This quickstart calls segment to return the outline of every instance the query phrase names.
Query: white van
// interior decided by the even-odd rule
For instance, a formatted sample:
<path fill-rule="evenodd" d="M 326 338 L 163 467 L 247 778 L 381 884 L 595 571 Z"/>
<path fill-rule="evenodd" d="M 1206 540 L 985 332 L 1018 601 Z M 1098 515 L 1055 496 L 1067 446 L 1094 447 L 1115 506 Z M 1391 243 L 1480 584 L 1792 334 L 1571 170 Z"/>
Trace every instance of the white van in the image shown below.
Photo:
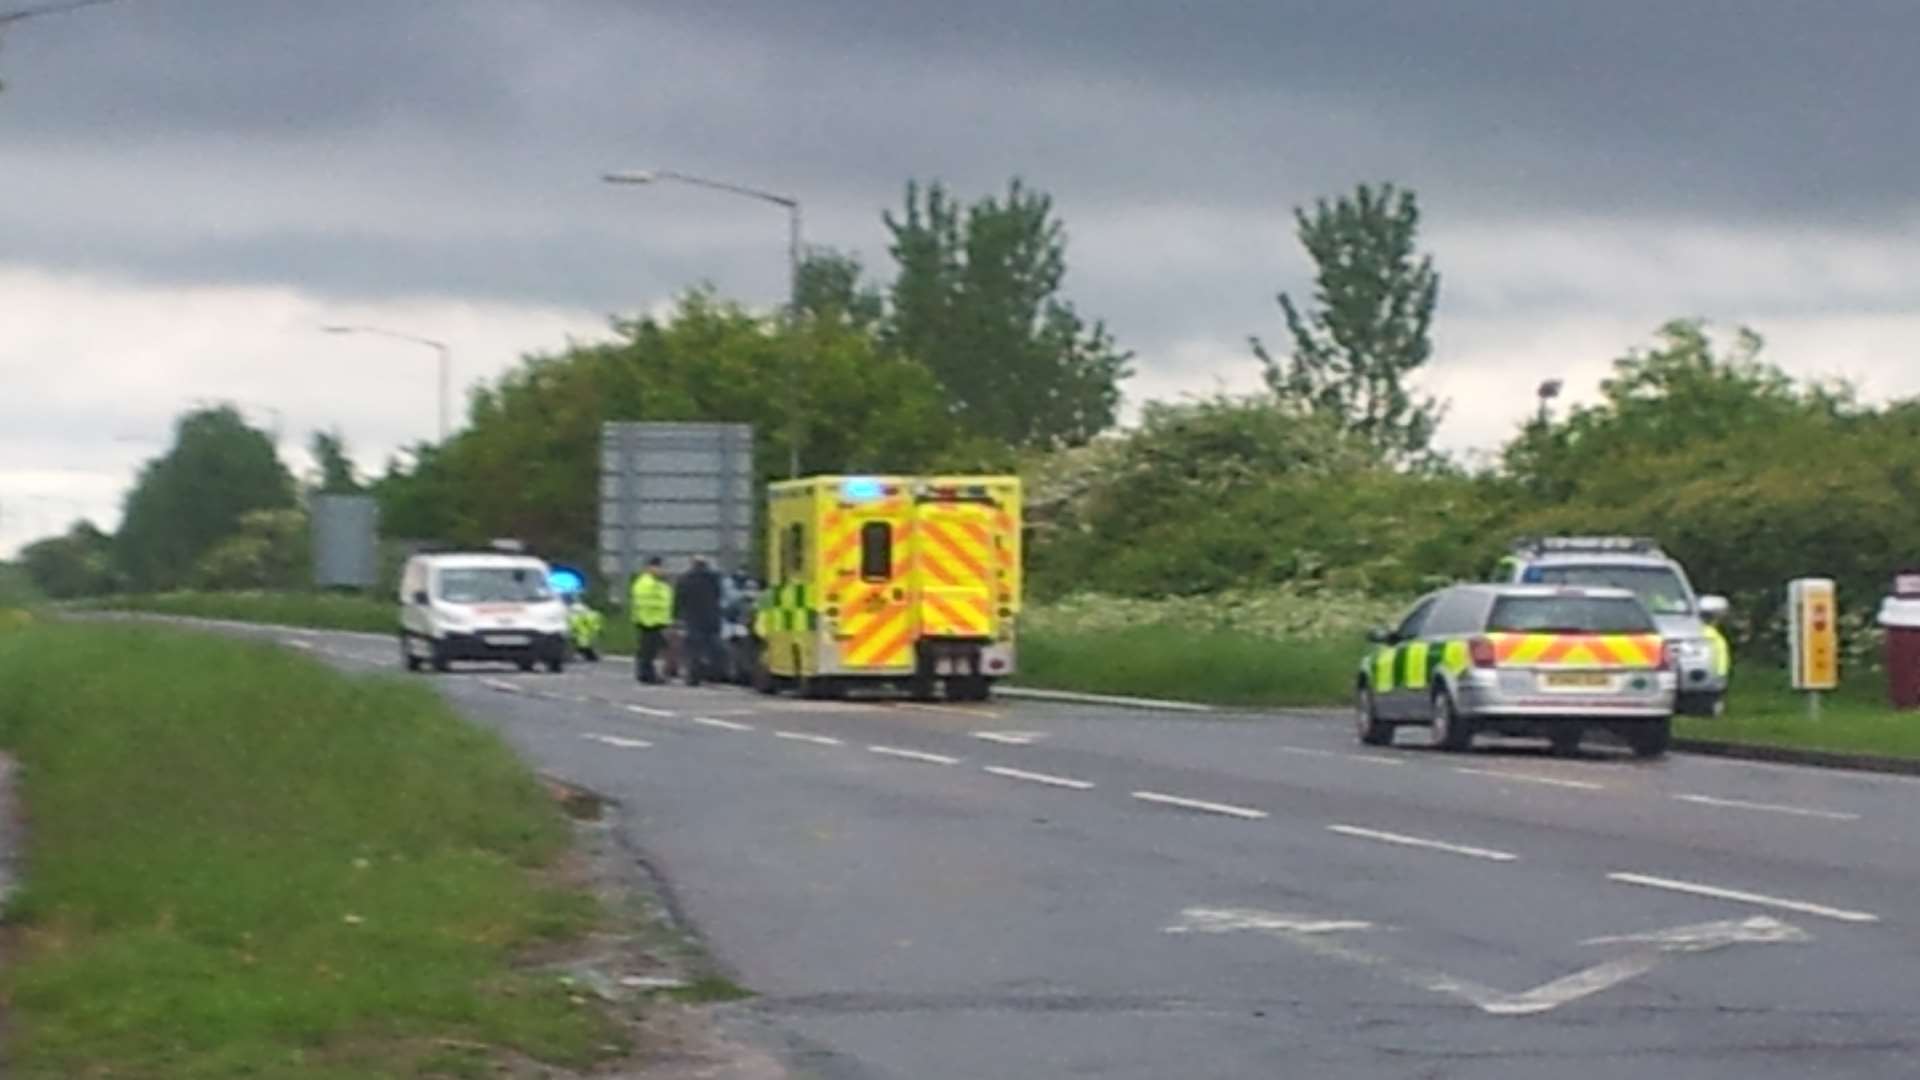
<path fill-rule="evenodd" d="M 478 552 L 419 554 L 409 560 L 401 576 L 399 630 L 402 658 L 408 670 L 417 672 L 426 664 L 444 673 L 454 661 L 502 661 L 515 663 L 525 672 L 543 662 L 555 674 L 563 670 L 566 656 L 567 608 L 549 585 L 549 566 L 541 560 L 527 555 Z"/>

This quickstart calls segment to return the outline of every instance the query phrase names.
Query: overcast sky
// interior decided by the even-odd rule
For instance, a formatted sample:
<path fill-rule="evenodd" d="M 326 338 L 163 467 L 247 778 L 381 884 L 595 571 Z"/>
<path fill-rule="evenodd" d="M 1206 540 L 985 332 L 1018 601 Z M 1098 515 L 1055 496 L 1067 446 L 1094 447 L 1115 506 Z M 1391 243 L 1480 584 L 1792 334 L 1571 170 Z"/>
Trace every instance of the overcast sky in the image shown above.
<path fill-rule="evenodd" d="M 1418 191 L 1442 285 L 1429 389 L 1453 402 L 1442 443 L 1461 451 L 1494 447 L 1512 432 L 1540 377 L 1566 377 L 1573 398 L 1591 397 L 1610 360 L 1673 315 L 1751 324 L 1769 339 L 1768 357 L 1800 375 L 1852 377 L 1872 396 L 1920 395 L 1920 64 L 1920 3 L 1693 2 L 1142 0 L 780 0 L 663 4 L 623 0 L 128 0 L 12 25 L 0 46 L 0 554 L 81 511 L 109 525 L 137 464 L 162 449 L 172 415 L 199 399 L 234 399 L 293 452 L 313 427 L 339 425 L 366 466 L 434 430 L 432 353 L 393 342 L 318 334 L 325 322 L 371 323 L 452 342 L 460 384 L 497 374 L 525 352 L 601 335 L 608 314 L 654 307 L 701 279 L 757 305 L 784 294 L 784 223 L 777 208 L 684 188 L 609 188 L 596 180 L 607 168 L 663 166 L 778 189 L 804 200 L 809 241 L 859 252 L 874 273 L 888 272 L 881 218 L 909 177 L 940 178 L 966 198 L 997 191 L 1014 174 L 1052 193 L 1071 234 L 1069 295 L 1139 354 L 1131 401 L 1254 386 L 1247 335 L 1284 336 L 1273 293 L 1306 288 L 1310 269 L 1291 233 L 1290 208 L 1367 180 L 1392 180 Z"/>

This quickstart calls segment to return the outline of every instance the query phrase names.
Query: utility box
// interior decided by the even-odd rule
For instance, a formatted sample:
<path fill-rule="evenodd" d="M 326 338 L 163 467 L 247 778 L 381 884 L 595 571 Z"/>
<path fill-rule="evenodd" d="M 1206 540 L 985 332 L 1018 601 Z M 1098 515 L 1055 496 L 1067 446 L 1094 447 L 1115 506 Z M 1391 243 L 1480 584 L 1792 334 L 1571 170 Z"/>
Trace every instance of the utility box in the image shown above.
<path fill-rule="evenodd" d="M 630 579 L 649 558 L 659 555 L 673 573 L 685 568 L 694 555 L 707 556 L 720 571 L 746 571 L 751 554 L 754 519 L 754 430 L 746 424 L 614 422 L 603 424 L 599 484 L 599 568 L 614 603 L 624 599 Z"/>
<path fill-rule="evenodd" d="M 371 588 L 378 584 L 379 567 L 378 548 L 378 505 L 374 497 L 363 495 L 319 494 L 311 497 L 309 505 L 314 583 L 319 588 Z"/>
<path fill-rule="evenodd" d="M 1792 687 L 1798 690 L 1823 691 L 1837 688 L 1839 676 L 1838 616 L 1835 583 L 1829 578 L 1801 578 L 1789 584 L 1789 647 L 1792 669 Z"/>
<path fill-rule="evenodd" d="M 1885 635 L 1885 662 L 1890 700 L 1894 707 L 1908 710 L 1920 708 L 1920 571 L 1906 570 L 1895 575 L 1892 595 L 1883 599 L 1878 618 Z"/>

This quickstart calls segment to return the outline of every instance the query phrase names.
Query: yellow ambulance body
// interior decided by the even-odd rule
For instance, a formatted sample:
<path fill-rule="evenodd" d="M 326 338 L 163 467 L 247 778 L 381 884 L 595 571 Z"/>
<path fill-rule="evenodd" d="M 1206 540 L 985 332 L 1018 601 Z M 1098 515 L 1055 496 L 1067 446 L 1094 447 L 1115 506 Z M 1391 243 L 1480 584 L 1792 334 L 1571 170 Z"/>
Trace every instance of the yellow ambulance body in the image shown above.
<path fill-rule="evenodd" d="M 812 696 L 831 696 L 862 684 L 896 684 L 918 697 L 932 697 L 942 685 L 951 700 L 984 700 L 994 682 L 1015 672 L 1016 625 L 1021 603 L 1021 493 L 1019 479 L 1009 476 L 855 477 L 829 476 L 775 483 L 769 487 L 766 589 L 758 622 L 764 643 L 762 685 L 766 689 L 790 688 Z"/>

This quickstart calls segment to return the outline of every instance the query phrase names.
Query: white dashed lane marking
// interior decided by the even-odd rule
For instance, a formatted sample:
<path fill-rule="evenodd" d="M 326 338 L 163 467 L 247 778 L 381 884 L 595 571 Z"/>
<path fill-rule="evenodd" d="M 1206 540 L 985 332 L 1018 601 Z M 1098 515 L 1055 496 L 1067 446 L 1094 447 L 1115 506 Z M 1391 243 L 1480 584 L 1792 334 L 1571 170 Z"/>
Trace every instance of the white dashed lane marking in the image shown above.
<path fill-rule="evenodd" d="M 513 683 L 497 679 L 483 679 L 482 685 L 495 691 L 507 693 L 520 693 L 520 688 Z"/>
<path fill-rule="evenodd" d="M 671 718 L 677 715 L 674 711 L 654 708 L 633 704 L 622 706 L 628 711 L 640 715 L 658 718 Z"/>
<path fill-rule="evenodd" d="M 1456 767 L 1453 771 L 1462 774 L 1580 790 L 1605 790 L 1605 785 L 1595 782 L 1529 774 L 1493 769 L 1482 769 L 1467 767 Z"/>
<path fill-rule="evenodd" d="M 1878 916 L 1865 912 L 1836 908 L 1820 904 L 1677 880 L 1626 872 L 1615 872 L 1607 875 L 1608 879 L 1617 882 L 1803 913 L 1847 922 L 1874 923 L 1879 921 Z"/>
<path fill-rule="evenodd" d="M 611 746 L 624 749 L 641 749 L 650 748 L 653 744 L 644 740 L 598 733 L 582 733 L 581 738 L 599 742 Z"/>
<path fill-rule="evenodd" d="M 1008 745 L 1024 746 L 1029 745 L 1044 737 L 1041 733 L 1029 732 L 1011 732 L 977 731 L 972 733 L 974 737 L 983 740 Z"/>
<path fill-rule="evenodd" d="M 876 745 L 868 746 L 869 751 L 875 754 L 941 765 L 952 765 L 960 763 L 960 759 L 944 755 L 915 750 Z"/>
<path fill-rule="evenodd" d="M 828 746 L 837 746 L 842 745 L 842 741 L 836 738 L 809 733 L 781 730 L 777 730 L 773 734 L 779 738 L 810 743 L 815 745 Z"/>
<path fill-rule="evenodd" d="M 700 725 L 724 730 L 746 732 L 756 730 L 752 725 L 740 722 L 709 717 L 693 717 L 692 722 Z"/>
<path fill-rule="evenodd" d="M 1250 820 L 1264 819 L 1268 816 L 1266 812 L 1251 808 L 1188 798 L 1150 791 L 1137 791 L 1130 793 L 1134 799 L 1151 803 Z"/>
<path fill-rule="evenodd" d="M 1299 756 L 1355 761 L 1371 764 L 1395 766 L 1403 766 L 1408 763 L 1404 759 L 1387 755 L 1353 752 L 1338 752 L 1322 749 L 1303 747 L 1279 746 L 1278 751 Z"/>
<path fill-rule="evenodd" d="M 1766 812 L 1838 821 L 1858 821 L 1862 815 L 1851 813 L 1725 798 L 1690 793 L 1672 795 L 1677 800 L 1707 806 Z"/>
<path fill-rule="evenodd" d="M 1089 790 L 1095 786 L 1093 782 L 999 766 L 984 766 L 983 771 L 998 776 L 1075 790 Z"/>
<path fill-rule="evenodd" d="M 1416 837 L 1397 833 L 1341 824 L 1327 826 L 1328 830 L 1337 834 L 1386 843 L 1437 851 L 1498 862 L 1509 862 L 1517 860 L 1518 856 L 1507 852 Z"/>

